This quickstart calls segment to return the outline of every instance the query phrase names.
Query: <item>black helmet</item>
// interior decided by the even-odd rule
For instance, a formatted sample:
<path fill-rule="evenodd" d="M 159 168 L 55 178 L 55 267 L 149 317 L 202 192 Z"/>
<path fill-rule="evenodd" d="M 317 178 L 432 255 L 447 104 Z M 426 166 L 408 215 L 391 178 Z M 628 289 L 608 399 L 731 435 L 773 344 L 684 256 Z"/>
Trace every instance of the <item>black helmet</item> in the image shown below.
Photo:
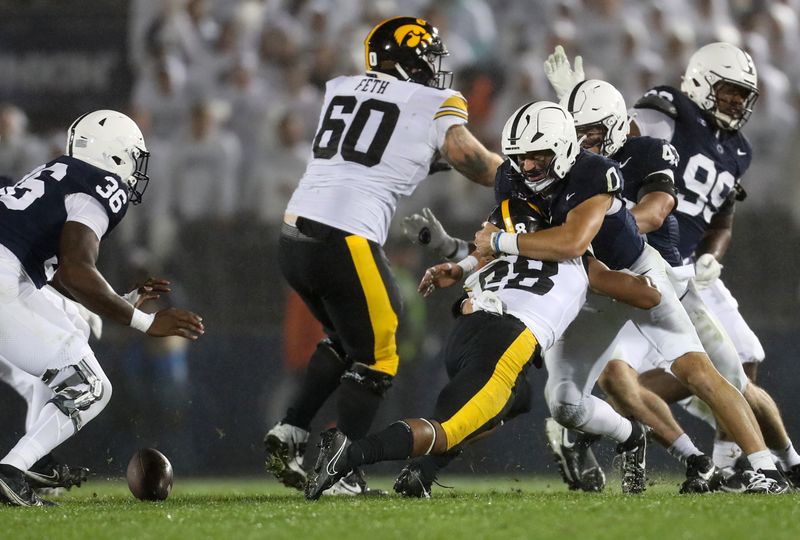
<path fill-rule="evenodd" d="M 400 79 L 438 88 L 449 88 L 452 81 L 452 72 L 441 70 L 441 59 L 449 54 L 438 34 L 438 30 L 423 19 L 411 17 L 395 17 L 382 22 L 372 29 L 365 41 L 365 58 L 367 70 L 391 75 Z"/>
<path fill-rule="evenodd" d="M 542 214 L 538 206 L 531 202 L 514 197 L 501 202 L 493 211 L 490 215 L 487 221 L 506 232 L 515 233 L 531 233 L 549 226 L 545 218 Z"/>

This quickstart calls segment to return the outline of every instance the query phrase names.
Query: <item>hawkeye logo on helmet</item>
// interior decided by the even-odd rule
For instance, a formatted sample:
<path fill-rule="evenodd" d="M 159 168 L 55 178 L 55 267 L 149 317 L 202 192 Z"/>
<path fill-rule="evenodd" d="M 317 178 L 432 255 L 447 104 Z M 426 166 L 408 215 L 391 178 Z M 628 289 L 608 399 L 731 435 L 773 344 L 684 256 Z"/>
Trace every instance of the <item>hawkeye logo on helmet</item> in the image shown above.
<path fill-rule="evenodd" d="M 430 45 L 432 43 L 433 39 L 430 33 L 422 26 L 411 24 L 401 26 L 395 30 L 394 35 L 396 42 L 401 46 L 412 48 L 416 48 L 424 41 L 426 45 Z M 425 24 L 423 20 L 421 24 Z"/>

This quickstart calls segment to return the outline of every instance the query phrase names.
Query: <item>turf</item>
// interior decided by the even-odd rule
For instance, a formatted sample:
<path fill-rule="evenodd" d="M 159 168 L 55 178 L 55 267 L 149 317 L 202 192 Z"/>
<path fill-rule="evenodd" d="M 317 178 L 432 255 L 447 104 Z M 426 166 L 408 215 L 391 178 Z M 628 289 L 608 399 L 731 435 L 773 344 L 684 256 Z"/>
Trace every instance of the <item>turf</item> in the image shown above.
<path fill-rule="evenodd" d="M 394 496 L 386 498 L 324 498 L 315 503 L 306 502 L 299 492 L 289 491 L 267 479 L 247 480 L 179 481 L 169 500 L 158 504 L 134 500 L 123 481 L 93 482 L 58 498 L 59 507 L 23 509 L 0 506 L 0 538 L 17 539 L 223 539 L 228 540 L 293 538 L 299 539 L 454 539 L 513 538 L 586 540 L 693 539 L 742 539 L 797 540 L 800 536 L 800 493 L 783 496 L 754 496 L 727 494 L 683 496 L 677 494 L 678 479 L 663 479 L 640 496 L 622 496 L 615 482 L 602 494 L 569 493 L 557 479 L 491 477 L 447 478 L 453 489 L 437 488 L 432 500 L 409 500 Z M 372 484 L 389 490 L 391 480 L 379 479 Z"/>

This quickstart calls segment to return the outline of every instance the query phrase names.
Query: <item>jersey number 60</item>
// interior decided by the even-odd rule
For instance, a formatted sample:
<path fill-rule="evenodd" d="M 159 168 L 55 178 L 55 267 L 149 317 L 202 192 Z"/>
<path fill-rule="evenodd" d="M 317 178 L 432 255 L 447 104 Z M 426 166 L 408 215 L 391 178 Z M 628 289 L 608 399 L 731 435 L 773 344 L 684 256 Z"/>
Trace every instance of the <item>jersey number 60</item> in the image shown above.
<path fill-rule="evenodd" d="M 333 118 L 335 107 L 341 107 L 340 114 L 351 115 L 359 101 L 353 96 L 335 96 L 330 102 L 318 131 L 314 139 L 313 150 L 314 157 L 320 159 L 330 159 L 338 153 L 341 140 L 341 155 L 343 159 L 369 167 L 373 167 L 379 163 L 388 144 L 399 117 L 399 108 L 396 104 L 374 99 L 365 100 L 355 112 L 350 124 L 343 118 Z M 380 113 L 381 118 L 372 140 L 367 146 L 366 151 L 356 149 L 365 127 L 373 111 Z M 322 143 L 327 133 L 331 134 L 323 147 Z"/>

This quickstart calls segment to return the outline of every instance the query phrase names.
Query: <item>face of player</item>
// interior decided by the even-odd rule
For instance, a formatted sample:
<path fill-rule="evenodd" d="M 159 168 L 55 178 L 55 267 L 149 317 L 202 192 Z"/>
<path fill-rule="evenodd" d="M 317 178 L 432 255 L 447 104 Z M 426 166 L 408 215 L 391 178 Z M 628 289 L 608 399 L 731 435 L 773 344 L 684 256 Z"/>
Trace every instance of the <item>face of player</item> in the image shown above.
<path fill-rule="evenodd" d="M 715 90 L 717 105 L 717 109 L 722 113 L 736 119 L 743 118 L 745 104 L 749 95 L 749 91 L 738 85 L 726 82 L 720 82 L 715 86 Z"/>
<path fill-rule="evenodd" d="M 550 165 L 554 158 L 554 153 L 548 149 L 542 151 L 530 152 L 518 157 L 518 164 L 521 171 L 525 174 L 527 182 L 537 182 L 547 178 L 550 171 Z"/>
<path fill-rule="evenodd" d="M 597 124 L 590 124 L 592 125 L 576 126 L 576 131 L 579 141 L 582 137 L 586 137 L 581 141 L 581 147 L 586 150 L 599 154 L 601 150 L 605 137 L 606 129 L 604 126 Z"/>

